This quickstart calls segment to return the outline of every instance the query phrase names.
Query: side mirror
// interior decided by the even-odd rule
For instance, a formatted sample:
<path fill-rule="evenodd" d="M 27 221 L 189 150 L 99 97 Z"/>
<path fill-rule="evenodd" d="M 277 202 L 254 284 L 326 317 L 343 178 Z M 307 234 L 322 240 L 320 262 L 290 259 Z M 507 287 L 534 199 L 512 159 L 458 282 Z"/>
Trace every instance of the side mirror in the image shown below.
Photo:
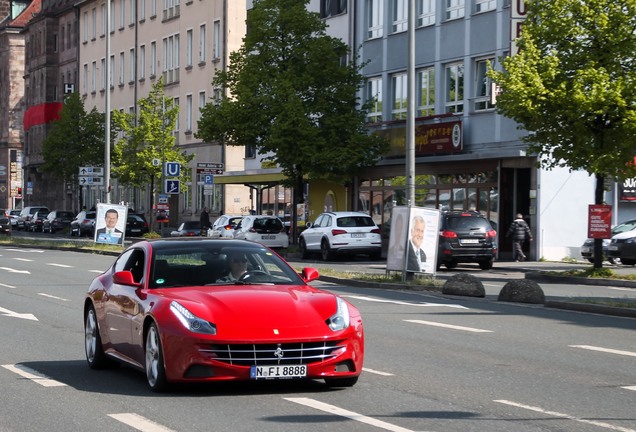
<path fill-rule="evenodd" d="M 113 282 L 120 285 L 125 285 L 129 286 L 138 287 L 142 285 L 139 283 L 134 281 L 133 277 L 132 272 L 128 271 L 118 271 L 113 276 Z"/>
<path fill-rule="evenodd" d="M 303 268 L 301 272 L 301 276 L 305 282 L 310 282 L 318 279 L 320 275 L 317 269 L 309 267 L 305 267 L 307 268 Z"/>

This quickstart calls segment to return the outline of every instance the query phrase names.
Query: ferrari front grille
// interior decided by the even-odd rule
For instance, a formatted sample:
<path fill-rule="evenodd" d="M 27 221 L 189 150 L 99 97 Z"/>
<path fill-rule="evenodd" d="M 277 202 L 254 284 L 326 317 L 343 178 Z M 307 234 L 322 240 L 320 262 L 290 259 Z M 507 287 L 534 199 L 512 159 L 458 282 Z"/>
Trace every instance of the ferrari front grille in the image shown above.
<path fill-rule="evenodd" d="M 214 357 L 214 360 L 234 365 L 248 366 L 255 365 L 270 365 L 275 364 L 285 365 L 318 363 L 333 359 L 345 346 L 344 341 L 321 341 L 323 342 L 264 344 L 242 344 L 212 345 L 202 348 L 201 351 Z"/>

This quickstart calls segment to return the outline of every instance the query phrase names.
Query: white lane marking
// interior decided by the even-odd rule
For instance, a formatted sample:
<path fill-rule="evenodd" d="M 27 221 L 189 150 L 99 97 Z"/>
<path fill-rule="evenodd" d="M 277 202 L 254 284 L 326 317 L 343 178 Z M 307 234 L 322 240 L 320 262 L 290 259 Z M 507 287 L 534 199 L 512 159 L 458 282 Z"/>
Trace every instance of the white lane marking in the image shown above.
<path fill-rule="evenodd" d="M 629 356 L 636 357 L 636 352 L 627 351 L 611 349 L 607 348 L 593 346 L 585 345 L 569 345 L 569 347 L 583 349 L 608 353 Z"/>
<path fill-rule="evenodd" d="M 636 391 L 636 386 L 623 386 L 625 387 L 620 387 L 627 390 Z"/>
<path fill-rule="evenodd" d="M 7 250 L 16 252 L 29 253 L 44 253 L 44 250 L 30 249 L 23 249 L 9 248 L 5 250 Z"/>
<path fill-rule="evenodd" d="M 14 286 L 0 283 L 0 287 L 1 286 L 9 288 L 17 288 Z"/>
<path fill-rule="evenodd" d="M 373 369 L 367 368 L 363 368 L 362 370 L 366 372 L 380 375 L 385 376 L 393 376 L 393 374 L 386 372 L 378 371 Z"/>
<path fill-rule="evenodd" d="M 88 270 L 89 272 L 98 273 L 100 274 L 103 273 L 103 270 Z"/>
<path fill-rule="evenodd" d="M 27 270 L 19 270 L 7 267 L 0 267 L 0 269 L 5 270 L 9 272 L 14 273 L 30 274 L 31 273 Z"/>
<path fill-rule="evenodd" d="M 61 264 L 53 263 L 46 263 L 47 265 L 52 266 L 60 267 L 65 268 L 71 268 L 74 266 Z"/>
<path fill-rule="evenodd" d="M 462 309 L 467 309 L 469 308 L 460 305 L 452 304 L 428 303 L 426 302 L 409 302 L 388 300 L 380 299 L 369 297 L 364 296 L 344 295 L 343 297 L 351 298 L 355 299 L 368 301 L 372 302 L 387 303 L 420 307 L 446 307 Z"/>
<path fill-rule="evenodd" d="M 23 314 L 18 313 L 4 308 L 0 307 L 0 313 L 5 315 L 4 316 L 19 318 L 37 321 L 39 320 L 32 314 L 27 313 Z"/>
<path fill-rule="evenodd" d="M 636 432 L 636 430 L 612 425 L 608 423 L 578 418 L 567 414 L 546 410 L 539 407 L 535 407 L 504 400 L 493 400 L 495 402 L 512 406 L 519 408 L 528 410 L 551 416 L 558 417 L 586 424 L 602 427 L 613 431 L 628 432 Z"/>
<path fill-rule="evenodd" d="M 332 414 L 344 417 L 382 429 L 397 432 L 412 432 L 412 430 L 408 429 L 379 420 L 368 417 L 352 411 L 346 410 L 341 408 L 308 398 L 284 398 L 285 400 Z"/>
<path fill-rule="evenodd" d="M 12 258 L 15 260 L 25 262 L 33 262 L 33 260 L 32 259 L 22 258 Z"/>
<path fill-rule="evenodd" d="M 10 365 L 2 365 L 2 367 L 15 373 L 23 377 L 41 385 L 45 387 L 55 387 L 66 386 L 66 384 L 60 382 L 55 380 L 51 379 L 45 375 L 40 374 L 36 371 L 27 367 L 20 365 Z"/>
<path fill-rule="evenodd" d="M 44 293 L 38 293 L 38 295 L 50 298 L 67 302 L 68 301 L 70 301 L 71 300 L 59 297 Z"/>
<path fill-rule="evenodd" d="M 633 293 L 633 288 L 629 288 L 611 287 L 606 287 L 606 288 L 611 290 L 626 291 L 632 291 Z"/>
<path fill-rule="evenodd" d="M 144 432 L 172 432 L 172 430 L 161 425 L 157 423 L 147 419 L 137 414 L 133 413 L 121 413 L 117 414 L 109 414 L 108 416 L 137 430 Z"/>
<path fill-rule="evenodd" d="M 404 320 L 404 321 L 413 323 L 433 326 L 452 329 L 472 332 L 479 333 L 489 333 L 494 331 L 488 330 L 475 328 L 446 324 L 435 322 L 419 320 Z"/>

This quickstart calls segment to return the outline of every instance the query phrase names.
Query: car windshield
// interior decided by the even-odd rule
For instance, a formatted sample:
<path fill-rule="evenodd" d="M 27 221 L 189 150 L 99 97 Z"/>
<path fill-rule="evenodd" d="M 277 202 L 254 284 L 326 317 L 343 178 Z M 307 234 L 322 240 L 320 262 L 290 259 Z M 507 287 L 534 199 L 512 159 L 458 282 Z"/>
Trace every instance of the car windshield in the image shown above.
<path fill-rule="evenodd" d="M 636 220 L 632 220 L 625 222 L 616 226 L 611 230 L 613 235 L 634 230 L 636 229 Z"/>
<path fill-rule="evenodd" d="M 207 285 L 214 286 L 237 284 L 241 285 L 248 284 L 293 285 L 305 284 L 298 274 L 277 255 L 266 248 L 249 244 L 243 247 L 223 247 L 223 245 L 207 245 L 202 243 L 195 245 L 181 245 L 155 249 L 150 272 L 149 288 L 160 288 Z"/>
<path fill-rule="evenodd" d="M 182 229 L 186 230 L 189 229 L 199 229 L 200 223 L 197 221 L 187 221 L 182 224 Z"/>
<path fill-rule="evenodd" d="M 492 230 L 490 223 L 486 219 L 478 217 L 462 216 L 456 217 L 449 217 L 447 223 L 448 229 L 455 230 L 459 229 L 460 230 L 464 229 L 471 230 L 477 229 L 488 230 Z"/>
<path fill-rule="evenodd" d="M 372 218 L 363 216 L 348 216 L 346 217 L 341 217 L 337 219 L 337 227 L 374 227 L 375 223 Z"/>

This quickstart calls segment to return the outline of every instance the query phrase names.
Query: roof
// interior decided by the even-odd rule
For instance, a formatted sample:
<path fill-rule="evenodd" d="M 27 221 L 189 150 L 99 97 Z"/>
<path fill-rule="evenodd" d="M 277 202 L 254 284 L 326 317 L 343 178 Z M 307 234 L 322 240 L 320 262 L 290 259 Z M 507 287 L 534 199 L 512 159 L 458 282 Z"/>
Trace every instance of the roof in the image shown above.
<path fill-rule="evenodd" d="M 31 20 L 41 11 L 41 0 L 32 0 L 32 2 L 12 21 L 7 24 L 8 27 L 26 27 Z"/>

